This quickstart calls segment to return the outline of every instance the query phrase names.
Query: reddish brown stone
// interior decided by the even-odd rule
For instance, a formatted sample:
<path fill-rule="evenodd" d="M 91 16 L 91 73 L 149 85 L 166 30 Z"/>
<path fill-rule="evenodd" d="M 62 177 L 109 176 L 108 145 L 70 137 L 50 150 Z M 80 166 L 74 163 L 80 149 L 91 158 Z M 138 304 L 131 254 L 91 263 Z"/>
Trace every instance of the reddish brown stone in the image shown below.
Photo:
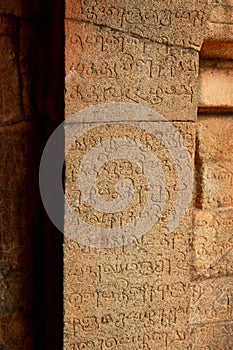
<path fill-rule="evenodd" d="M 22 20 L 20 23 L 20 73 L 22 88 L 21 93 L 22 97 L 23 111 L 25 119 L 32 118 L 33 114 L 32 97 L 32 78 L 30 70 L 31 64 L 30 59 L 31 61 L 32 39 L 33 34 L 31 28 L 27 22 Z"/>
<path fill-rule="evenodd" d="M 15 122 L 19 120 L 22 120 L 23 116 L 21 105 L 21 101 L 20 78 L 18 56 L 16 48 L 18 39 L 17 34 L 17 25 L 16 21 L 0 16 L 0 22 L 2 25 L 1 29 L 0 44 L 1 59 L 0 60 L 0 123 Z"/>
<path fill-rule="evenodd" d="M 31 349 L 30 345 L 32 340 L 32 322 L 31 318 L 32 288 L 32 236 L 35 229 L 35 214 L 38 202 L 35 195 L 36 167 L 35 127 L 30 123 L 23 122 L 12 126 L 0 127 L 0 135 L 1 141 L 0 145 L 1 161 L 0 184 L 1 184 L 0 217 L 0 263 L 1 275 L 0 279 L 1 291 L 0 323 L 1 335 L 0 345 L 1 349 L 6 350 L 16 349 L 21 350 Z M 31 207 L 36 208 L 33 214 Z"/>
<path fill-rule="evenodd" d="M 209 41 L 204 41 L 201 51 L 201 57 L 206 58 L 213 58 L 228 59 L 232 59 L 233 57 L 233 43 L 231 42 L 210 41 Z"/>
<path fill-rule="evenodd" d="M 41 14 L 41 8 L 42 2 L 37 0 L 33 1 L 21 0 L 12 0 L 10 1 L 6 0 L 2 0 L 0 6 L 0 14 L 7 15 L 13 15 L 19 17 L 28 17 L 32 16 L 36 14 L 37 15 Z"/>

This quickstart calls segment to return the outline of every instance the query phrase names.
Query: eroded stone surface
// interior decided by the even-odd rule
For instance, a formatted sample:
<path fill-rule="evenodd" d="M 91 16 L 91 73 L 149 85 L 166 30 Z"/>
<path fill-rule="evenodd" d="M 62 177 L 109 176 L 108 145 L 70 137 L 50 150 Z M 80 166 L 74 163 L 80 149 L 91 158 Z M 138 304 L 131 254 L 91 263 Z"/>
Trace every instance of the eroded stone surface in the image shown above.
<path fill-rule="evenodd" d="M 207 23 L 207 29 L 205 39 L 206 41 L 225 42 L 232 42 L 233 40 L 233 0 L 225 0 L 215 1 L 212 2 L 213 6 L 210 16 Z"/>
<path fill-rule="evenodd" d="M 13 15 L 19 17 L 28 17 L 34 15 L 39 15 L 41 10 L 41 2 L 36 0 L 36 1 L 31 2 L 24 0 L 19 1 L 17 0 L 12 0 L 10 1 L 6 0 L 2 0 L 0 6 L 0 14 L 7 15 Z"/>
<path fill-rule="evenodd" d="M 190 315 L 190 336 L 192 349 L 198 350 L 199 349 L 209 349 L 213 350 L 224 349 L 231 349 L 233 345 L 232 340 L 232 282 L 233 284 L 232 277 L 215 277 L 217 278 L 208 279 L 192 284 L 191 312 Z"/>
<path fill-rule="evenodd" d="M 35 129 L 31 124 L 26 122 L 13 126 L 0 127 L 0 135 L 1 141 L 0 145 L 1 161 L 0 184 L 1 182 L 0 197 L 0 268 L 1 272 L 0 277 L 1 292 L 0 321 L 0 348 L 4 350 L 28 349 L 32 349 L 32 323 L 31 319 L 32 281 L 32 268 L 31 245 L 32 233 L 35 228 L 33 224 L 34 217 L 31 208 L 36 208 L 37 204 L 35 196 L 35 185 L 34 181 L 36 177 L 35 157 L 32 140 L 35 140 Z"/>
<path fill-rule="evenodd" d="M 123 32 L 127 32 L 131 34 L 163 44 L 199 49 L 202 43 L 204 32 L 205 22 L 209 15 L 209 9 L 210 1 L 206 0 L 202 1 L 182 1 L 175 1 L 171 0 L 165 1 L 146 1 L 142 2 L 135 0 L 129 1 L 123 4 L 120 0 L 115 1 L 95 0 L 91 1 L 79 0 L 66 1 L 66 17 L 92 23 L 97 25 L 104 26 Z"/>
<path fill-rule="evenodd" d="M 197 154 L 197 172 L 201 176 L 197 176 L 198 186 L 198 196 L 196 204 L 202 209 L 195 209 L 193 213 L 193 223 L 194 227 L 192 240 L 193 250 L 193 288 L 194 292 L 191 301 L 190 325 L 191 337 L 196 350 L 202 347 L 208 349 L 232 349 L 232 263 L 233 259 L 232 252 L 233 225 L 232 216 L 232 148 L 231 144 L 233 121 L 231 116 L 210 116 L 208 117 L 201 117 L 198 121 L 197 141 L 198 145 Z"/>
<path fill-rule="evenodd" d="M 113 247 L 106 249 L 83 244 L 66 237 L 64 245 L 64 349 L 132 350 L 177 349 L 207 350 L 232 349 L 232 321 L 231 236 L 232 230 L 231 205 L 226 205 L 225 196 L 231 196 L 231 170 L 230 158 L 232 127 L 231 118 L 205 118 L 199 121 L 196 156 L 198 187 L 193 222 L 190 208 L 183 220 L 174 232 L 168 234 L 165 227 L 178 190 L 175 170 L 165 150 L 153 140 L 139 131 L 137 142 L 149 146 L 154 153 L 159 152 L 163 171 L 166 175 L 168 200 L 156 225 L 143 236 L 136 235 L 129 245 L 124 234 Z M 132 102 L 150 107 L 177 124 L 193 160 L 195 149 L 195 127 L 196 109 L 198 104 L 196 83 L 198 67 L 197 52 L 201 46 L 208 10 L 206 1 L 147 2 L 129 1 L 125 6 L 119 1 L 74 1 L 66 3 L 66 119 L 86 106 L 106 102 Z M 157 201 L 161 192 L 146 187 L 147 178 L 143 176 L 143 161 L 139 167 L 119 158 L 95 171 L 96 181 L 93 192 L 85 193 L 79 189 L 79 178 L 80 174 L 87 180 L 93 168 L 80 166 L 82 160 L 97 144 L 107 142 L 106 149 L 98 157 L 108 161 L 108 155 L 115 148 L 114 137 L 125 139 L 132 137 L 132 126 L 115 125 L 113 120 L 111 125 L 106 123 L 79 137 L 75 138 L 66 159 L 66 193 L 69 204 L 75 211 L 76 215 L 65 217 L 65 236 L 72 225 L 77 230 L 80 218 L 93 227 L 113 228 L 122 227 L 141 215 L 141 209 L 148 196 Z M 117 197 L 116 182 L 125 177 L 136 185 L 136 197 L 131 197 L 132 211 L 118 216 L 101 213 L 83 204 L 83 198 L 87 197 L 94 208 L 97 192 L 110 203 Z M 204 86 L 201 103 L 210 106 L 231 106 L 231 94 L 221 96 L 221 104 L 216 88 L 212 97 L 210 80 L 206 80 L 208 89 Z M 218 68 L 218 82 L 225 79 L 227 70 Z M 168 150 L 176 146 L 176 140 L 172 137 Z M 190 93 L 183 94 L 179 87 L 193 92 L 192 99 Z M 206 69 L 204 73 L 209 79 L 214 74 Z M 101 123 L 101 115 L 96 114 L 97 118 L 93 123 Z M 95 230 L 86 233 L 95 236 Z M 90 164 L 96 160 L 93 154 Z M 127 198 L 129 192 L 123 192 Z"/>
<path fill-rule="evenodd" d="M 178 147 L 179 139 L 175 139 L 172 134 L 167 136 L 170 140 L 170 145 L 167 150 L 158 143 L 152 143 L 153 138 L 140 133 L 143 122 L 136 127 L 132 124 L 112 125 L 105 124 L 99 131 L 96 126 L 92 134 L 74 140 L 66 160 L 67 171 L 66 175 L 67 193 L 71 207 L 79 209 L 71 225 L 78 227 L 78 220 L 87 220 L 90 225 L 108 225 L 109 229 L 119 222 L 112 216 L 108 218 L 106 214 L 99 218 L 97 213 L 88 212 L 88 208 L 82 210 L 82 201 L 81 197 L 87 194 L 78 191 L 78 176 L 83 171 L 87 170 L 86 179 L 90 176 L 89 170 L 80 168 L 80 157 L 86 154 L 98 143 L 108 139 L 113 140 L 109 146 L 114 148 L 114 137 L 121 140 L 135 137 L 137 143 L 149 147 L 157 156 L 163 168 L 167 181 L 168 201 L 156 225 L 144 235 L 139 237 L 136 232 L 130 245 L 126 237 L 118 238 L 119 247 L 114 247 L 107 249 L 85 246 L 76 241 L 65 238 L 64 250 L 65 258 L 64 263 L 65 275 L 64 286 L 65 294 L 64 313 L 65 330 L 65 349 L 72 349 L 84 347 L 122 349 L 137 349 L 141 347 L 152 349 L 158 346 L 162 349 L 187 349 L 189 343 L 188 330 L 189 306 L 191 289 L 190 284 L 190 258 L 189 241 L 191 237 L 191 222 L 190 213 L 183 219 L 181 227 L 177 228 L 175 232 L 167 234 L 166 227 L 167 220 L 171 213 L 177 193 L 175 172 L 168 154 L 170 149 Z M 96 187 L 105 200 L 114 193 L 115 180 L 120 180 L 119 174 L 127 170 L 125 164 L 118 163 L 116 159 L 114 164 L 107 163 L 97 176 Z M 193 123 L 182 123 L 178 122 L 174 124 L 181 134 L 193 160 L 194 157 L 195 128 Z M 144 205 L 144 196 L 151 196 L 158 206 L 160 205 L 159 190 L 148 188 L 145 193 L 136 196 L 139 205 Z M 136 180 L 139 174 L 153 171 L 150 167 L 141 173 L 138 168 L 135 174 L 132 167 L 128 177 L 137 184 Z M 141 214 L 131 202 L 131 214 L 127 216 L 131 221 L 137 218 Z M 101 157 L 106 158 L 109 150 L 105 149 L 105 153 L 101 153 Z M 127 220 L 120 223 L 123 228 Z M 147 178 L 141 180 L 146 182 Z M 65 225 L 65 230 L 69 227 Z"/>
<path fill-rule="evenodd" d="M 0 44 L 1 59 L 0 62 L 0 123 L 15 121 L 22 119 L 21 100 L 20 82 L 18 60 L 16 48 L 17 38 L 17 24 L 14 20 L 6 18 L 7 17 L 0 16 L 1 29 Z"/>
<path fill-rule="evenodd" d="M 194 260 L 194 278 L 206 278 L 232 275 L 233 271 L 232 260 L 232 238 L 233 228 L 232 209 L 228 209 L 226 210 L 210 210 L 206 211 L 200 210 L 194 210 L 194 221 L 193 244 L 195 253 Z"/>
<path fill-rule="evenodd" d="M 203 231 L 203 237 L 202 241 L 206 240 L 207 247 L 210 243 L 208 241 L 214 239 L 218 242 L 216 234 L 219 234 L 220 243 L 223 238 L 221 235 L 225 236 L 227 245 L 232 242 L 228 240 L 232 237 L 227 234 L 227 229 L 232 229 L 230 225 L 231 223 L 230 217 L 232 214 L 232 173 L 232 143 L 233 121 L 231 116 L 210 116 L 206 117 L 202 117 L 198 120 L 197 141 L 198 146 L 197 155 L 198 188 L 197 201 L 197 205 L 204 211 L 197 211 L 195 216 L 197 221 L 195 228 L 199 236 Z"/>
<path fill-rule="evenodd" d="M 138 103 L 151 107 L 164 116 L 171 120 L 194 120 L 196 115 L 197 94 L 198 54 L 193 50 L 170 47 L 154 43 L 119 32 L 114 32 L 109 29 L 95 27 L 89 24 L 82 24 L 66 21 L 66 117 L 70 116 L 81 108 L 90 105 L 114 101 Z"/>
<path fill-rule="evenodd" d="M 32 40 L 33 34 L 32 30 L 30 26 L 27 22 L 22 20 L 20 24 L 20 51 L 19 49 L 20 54 L 19 63 L 20 67 L 21 85 L 21 92 L 24 117 L 26 119 L 32 118 L 33 114 L 32 95 L 32 78 L 30 69 L 32 65 L 30 64 L 32 47 Z"/>
<path fill-rule="evenodd" d="M 218 62 L 217 60 L 207 61 L 207 60 L 202 62 L 200 69 L 200 76 L 199 80 L 200 88 L 199 107 L 216 107 L 233 108 L 233 76 L 232 78 L 233 65 L 231 60 L 227 60 L 222 62 Z"/>
<path fill-rule="evenodd" d="M 197 163 L 198 187 L 197 202 L 199 207 L 206 209 L 228 208 L 233 206 L 232 170 L 232 143 L 233 121 L 231 116 L 210 116 L 208 117 L 202 117 L 198 122 L 198 144 Z"/>

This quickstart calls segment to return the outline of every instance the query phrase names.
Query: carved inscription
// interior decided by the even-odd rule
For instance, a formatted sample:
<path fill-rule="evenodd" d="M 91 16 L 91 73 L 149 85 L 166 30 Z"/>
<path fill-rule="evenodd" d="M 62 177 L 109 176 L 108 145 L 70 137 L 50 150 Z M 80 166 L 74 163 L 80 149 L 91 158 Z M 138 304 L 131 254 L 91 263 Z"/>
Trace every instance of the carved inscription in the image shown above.
<path fill-rule="evenodd" d="M 67 179 L 69 179 L 70 187 L 67 194 L 70 205 L 78 215 L 79 219 L 97 227 L 111 228 L 124 228 L 124 226 L 131 222 L 135 223 L 133 229 L 137 229 L 135 218 L 145 216 L 146 212 L 143 210 L 148 199 L 154 204 L 153 214 L 156 215 L 161 211 L 162 218 L 174 206 L 174 202 L 176 198 L 176 170 L 175 165 L 161 141 L 142 128 L 133 125 L 117 124 L 107 124 L 103 126 L 94 128 L 77 139 L 72 144 L 68 162 L 71 176 L 67 175 Z M 94 209 L 98 204 L 98 196 L 100 196 L 111 205 L 112 201 L 119 200 L 119 204 L 113 212 L 109 212 Z M 152 182 L 148 181 L 148 177 L 154 176 L 157 172 L 157 159 L 162 165 L 166 180 L 166 189 L 162 186 L 160 182 Z M 91 174 L 96 174 L 96 183 L 80 192 L 79 175 L 84 178 L 90 177 Z M 102 148 L 98 151 L 98 162 L 94 167 L 96 155 L 85 161 L 84 157 L 98 146 Z M 147 150 L 156 156 L 147 161 Z M 135 160 L 120 158 L 117 157 L 125 154 Z M 141 145 L 138 155 L 135 149 L 135 145 Z M 124 201 L 127 201 L 125 208 L 121 209 L 121 201 L 123 206 Z M 165 197 L 167 198 L 167 204 L 162 204 Z M 112 159 L 112 153 L 119 154 Z M 154 170 L 154 175 L 150 174 L 151 170 Z M 122 182 L 125 178 L 127 185 Z M 149 216 L 149 207 L 146 208 Z M 121 183 L 120 188 L 116 184 Z M 100 168 L 97 164 L 102 164 Z M 151 167 L 146 170 L 145 167 Z M 119 238 L 119 234 L 115 239 Z M 179 139 L 175 141 L 178 143 Z"/>
<path fill-rule="evenodd" d="M 193 242 L 195 250 L 195 269 L 197 276 L 204 277 L 227 276 L 232 275 L 232 240 L 233 230 L 232 213 L 233 199 L 232 144 L 231 139 L 233 128 L 232 118 L 227 116 L 223 117 L 202 117 L 198 122 L 198 140 L 199 148 L 197 156 L 197 164 L 199 168 L 199 175 L 198 177 L 200 189 L 197 199 L 197 206 L 205 210 L 194 210 L 194 229 Z"/>
<path fill-rule="evenodd" d="M 96 192 L 92 192 L 91 197 L 79 190 L 79 174 L 85 170 L 87 178 L 93 170 L 93 166 L 82 168 L 82 157 L 102 143 L 105 148 L 100 155 L 106 164 L 96 170 L 96 177 L 95 190 L 109 203 L 116 198 L 116 182 L 121 181 L 122 177 L 131 181 L 136 185 L 138 180 L 143 182 L 139 185 L 142 191 L 138 192 L 138 186 L 134 187 L 136 195 L 135 200 L 140 206 L 144 206 L 144 198 L 153 195 L 153 199 L 159 203 L 159 189 L 152 190 L 147 188 L 146 171 L 142 156 L 140 166 L 117 158 L 114 162 L 108 160 L 108 156 L 116 148 L 123 154 L 118 147 L 117 138 L 124 140 L 124 147 L 128 147 L 127 154 L 131 154 L 131 147 L 136 143 L 154 152 L 162 166 L 167 179 L 168 203 L 170 203 L 155 227 L 143 237 L 136 237 L 129 245 L 125 237 L 117 237 L 122 241 L 120 246 L 108 249 L 104 249 L 86 246 L 66 238 L 64 247 L 65 251 L 65 349 L 138 349 L 188 349 L 188 320 L 190 296 L 193 292 L 192 287 L 189 282 L 189 271 L 190 253 L 188 247 L 188 242 L 191 236 L 191 225 L 190 214 L 185 217 L 183 223 L 185 234 L 179 229 L 168 235 L 164 227 L 165 222 L 176 197 L 175 174 L 171 158 L 158 138 L 153 137 L 139 126 L 113 123 L 95 127 L 91 132 L 83 133 L 81 137 L 74 139 L 67 156 L 66 161 L 67 169 L 66 178 L 69 185 L 67 189 L 68 199 L 71 206 L 80 208 L 81 203 L 88 198 L 89 202 L 94 206 Z M 177 122 L 176 126 L 184 139 L 185 143 L 193 159 L 193 148 L 195 137 L 195 131 L 192 123 L 183 123 Z M 170 149 L 179 147 L 180 139 L 171 133 L 165 136 L 170 140 Z M 119 222 L 106 220 L 101 225 L 115 226 Z M 73 225 L 78 225 L 80 211 L 74 220 Z M 131 206 L 134 200 L 132 196 L 129 202 Z M 85 216 L 90 218 L 87 210 Z M 135 217 L 141 214 L 134 212 Z M 92 226 L 97 223 L 92 221 Z"/>
<path fill-rule="evenodd" d="M 233 314 L 232 301 L 233 301 L 232 294 L 232 277 L 224 278 L 213 278 L 202 281 L 195 282 L 193 286 L 194 293 L 192 295 L 190 311 L 190 332 L 193 349 L 202 349 L 215 350 L 220 349 L 227 350 L 231 349 L 233 345 L 232 340 L 232 333 L 233 329 L 232 318 Z"/>
<path fill-rule="evenodd" d="M 93 0 L 94 1 L 74 0 L 67 3 L 67 16 L 87 22 L 116 29 L 120 31 L 126 32 L 163 44 L 199 49 L 201 44 L 204 25 L 208 15 L 208 1 L 144 1 L 143 3 L 133 0 L 124 5 L 120 0 L 115 1 Z"/>
<path fill-rule="evenodd" d="M 69 208 L 64 227 L 81 233 L 81 222 L 86 222 L 89 228 L 82 231 L 83 236 L 93 235 L 85 245 L 66 236 L 64 244 L 64 349 L 75 350 L 83 349 L 98 350 L 150 350 L 201 349 L 202 344 L 194 337 L 209 322 L 221 322 L 224 318 L 230 321 L 230 312 L 225 310 L 225 305 L 214 293 L 215 298 L 204 310 L 200 296 L 209 289 L 199 281 L 190 281 L 195 276 L 195 263 L 192 248 L 196 245 L 192 229 L 192 211 L 188 210 L 181 223 L 173 232 L 168 234 L 166 224 L 180 192 L 182 197 L 188 182 L 177 181 L 177 169 L 183 165 L 180 159 L 175 165 L 168 153 L 179 148 L 180 138 L 168 132 L 166 147 L 160 142 L 160 138 L 142 130 L 143 120 L 125 123 L 112 120 L 105 124 L 101 123 L 101 114 L 94 114 L 91 129 L 87 129 L 88 122 L 83 121 L 83 132 L 74 138 L 66 157 L 66 196 Z M 196 117 L 198 65 L 198 51 L 201 45 L 205 21 L 208 14 L 207 1 L 130 1 L 125 4 L 121 1 L 85 0 L 73 0 L 66 3 L 66 118 L 88 106 L 110 102 L 129 102 L 150 107 L 175 123 L 180 132 L 193 160 L 195 145 L 195 126 L 187 121 L 194 121 Z M 136 218 L 149 221 L 152 215 L 156 222 L 143 236 L 137 236 Z M 102 236 L 101 244 L 112 248 L 103 248 L 90 244 L 100 230 L 108 230 L 108 234 Z M 145 155 L 149 150 L 161 165 L 161 172 L 156 172 L 157 162 L 145 166 Z M 150 173 L 154 179 L 165 177 L 166 187 L 150 186 Z M 149 200 L 156 206 L 152 214 L 142 209 Z M 125 231 L 130 224 L 132 228 L 132 240 L 128 240 Z M 120 230 L 121 234 L 109 236 L 112 229 Z M 140 150 L 136 157 L 133 148 L 137 146 Z M 66 130 L 66 136 L 69 128 L 76 129 L 72 122 Z M 203 341 L 206 347 L 213 343 Z M 93 185 L 90 189 L 87 185 L 88 181 Z M 211 318 L 213 309 L 217 313 Z M 123 200 L 128 204 L 122 207 Z M 215 285 L 221 289 L 223 284 Z"/>
<path fill-rule="evenodd" d="M 197 165 L 199 192 L 196 203 L 199 208 L 193 211 L 193 227 L 194 225 L 192 244 L 194 249 L 193 254 L 193 291 L 190 312 L 190 335 L 194 349 L 220 349 L 227 350 L 232 348 L 232 323 L 233 317 L 232 310 L 232 288 L 233 262 L 232 241 L 233 237 L 232 200 L 232 129 L 233 125 L 231 116 L 207 116 L 199 118 L 197 135 L 198 139 Z"/>
<path fill-rule="evenodd" d="M 228 276 L 233 274 L 232 256 L 233 240 L 233 228 L 232 209 L 221 211 L 208 211 L 196 210 L 194 213 L 194 242 L 193 242 L 195 250 L 195 269 L 197 276 L 206 277 L 224 276 L 224 275 Z"/>
<path fill-rule="evenodd" d="M 154 108 L 164 116 L 174 119 L 195 119 L 194 115 L 196 99 L 196 80 L 198 72 L 198 57 L 196 51 L 177 48 L 170 48 L 121 33 L 115 33 L 107 29 L 99 29 L 87 24 L 71 23 L 67 21 L 66 26 L 66 40 L 67 52 L 71 52 L 66 61 L 66 97 L 67 101 L 66 108 L 68 114 L 75 112 L 79 108 L 94 104 L 115 101 L 132 102 L 149 106 Z M 178 109 L 173 109 L 176 104 Z"/>

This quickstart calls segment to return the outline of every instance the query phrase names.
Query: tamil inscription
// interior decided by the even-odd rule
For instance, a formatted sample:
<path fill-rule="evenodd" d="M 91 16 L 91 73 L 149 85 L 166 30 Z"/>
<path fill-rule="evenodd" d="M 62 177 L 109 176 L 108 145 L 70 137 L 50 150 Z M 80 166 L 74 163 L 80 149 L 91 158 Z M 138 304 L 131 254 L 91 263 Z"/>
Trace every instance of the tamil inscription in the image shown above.
<path fill-rule="evenodd" d="M 127 122 L 117 123 L 115 119 L 103 122 L 101 114 L 93 114 L 93 120 L 88 130 L 85 120 L 77 120 L 78 125 L 83 125 L 83 133 L 74 138 L 66 157 L 66 195 L 70 210 L 64 221 L 67 232 L 72 228 L 77 231 L 82 220 L 93 228 L 85 234 L 91 235 L 89 244 L 83 244 L 66 236 L 64 246 L 64 349 L 113 350 L 145 349 L 228 350 L 232 348 L 232 278 L 232 236 L 232 172 L 230 158 L 230 148 L 224 140 L 230 138 L 232 123 L 230 117 L 222 116 L 220 128 L 214 117 L 201 118 L 196 124 L 198 97 L 199 54 L 210 9 L 210 1 L 129 1 L 124 4 L 120 1 L 88 0 L 73 0 L 66 3 L 66 104 L 65 108 L 67 120 L 83 108 L 104 103 L 126 102 L 139 106 L 143 105 L 161 114 L 177 128 L 179 137 L 168 133 L 169 144 L 164 148 L 157 137 L 143 131 L 145 124 L 143 118 L 128 118 Z M 181 139 L 190 154 L 191 163 L 196 163 L 196 177 L 197 185 L 195 197 L 176 229 L 168 233 L 167 226 L 168 219 L 172 215 L 172 208 L 179 193 L 184 194 L 190 181 L 179 183 L 176 170 L 183 165 L 179 162 L 175 166 L 169 154 L 177 148 Z M 152 215 L 155 222 L 143 235 L 137 235 L 137 228 L 132 226 L 130 239 L 124 234 L 120 237 L 103 237 L 103 247 L 92 244 L 99 228 L 112 230 L 131 225 L 137 218 L 149 220 Z M 147 171 L 156 178 L 161 177 L 154 162 L 146 163 L 145 149 L 153 154 L 160 163 L 167 187 L 149 186 Z M 153 215 L 142 210 L 148 200 L 155 204 Z M 136 145 L 141 151 L 136 163 L 132 149 Z M 109 204 L 101 207 L 98 196 Z M 123 199 L 127 202 L 126 210 L 122 208 Z M 108 208 L 116 201 L 115 211 Z M 85 185 L 91 179 L 91 189 Z M 81 185 L 80 177 L 86 180 Z"/>
<path fill-rule="evenodd" d="M 170 0 L 164 1 L 144 1 L 143 3 L 137 0 L 129 1 L 123 4 L 120 0 L 115 1 L 95 0 L 91 1 L 81 0 L 75 0 L 71 1 L 67 1 L 66 7 L 67 9 L 66 14 L 67 18 L 73 18 L 85 22 L 89 22 L 99 26 L 105 26 L 123 32 L 127 32 L 133 35 L 141 37 L 162 44 L 166 44 L 174 46 L 179 46 L 199 50 L 202 42 L 206 19 L 208 18 L 209 12 L 209 4 L 208 0 L 186 1 L 174 1 Z"/>
<path fill-rule="evenodd" d="M 196 50 L 171 47 L 154 43 L 119 32 L 114 32 L 109 29 L 94 27 L 89 24 L 82 24 L 66 21 L 66 46 L 67 50 L 66 69 L 66 115 L 71 115 L 81 108 L 90 105 L 115 101 L 136 103 L 151 107 L 164 116 L 171 120 L 194 120 L 197 100 L 198 55 Z"/>

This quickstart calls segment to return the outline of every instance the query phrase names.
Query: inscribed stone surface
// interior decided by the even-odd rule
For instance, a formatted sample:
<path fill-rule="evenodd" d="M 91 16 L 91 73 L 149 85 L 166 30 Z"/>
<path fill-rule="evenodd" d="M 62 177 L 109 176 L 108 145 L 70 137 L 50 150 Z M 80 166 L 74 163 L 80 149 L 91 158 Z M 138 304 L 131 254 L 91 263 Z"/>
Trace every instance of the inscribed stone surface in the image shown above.
<path fill-rule="evenodd" d="M 217 199 L 231 196 L 230 175 L 226 172 L 222 173 L 221 166 L 229 170 L 228 147 L 223 145 L 224 135 L 216 132 L 217 142 L 212 134 L 215 119 L 208 124 L 204 119 L 198 123 L 197 146 L 195 128 L 197 104 L 198 55 L 203 39 L 205 24 L 208 14 L 208 3 L 204 1 L 128 1 L 124 5 L 119 1 L 88 0 L 78 1 L 74 0 L 66 2 L 66 99 L 65 107 L 67 120 L 83 108 L 101 103 L 126 102 L 151 108 L 173 123 L 189 152 L 193 165 L 195 155 L 197 166 L 197 195 L 194 202 L 195 209 L 192 218 L 192 203 L 177 228 L 168 234 L 166 224 L 177 194 L 182 188 L 178 183 L 175 169 L 168 153 L 180 143 L 173 135 L 169 136 L 171 142 L 167 149 L 162 149 L 156 138 L 140 131 L 140 126 L 151 125 L 139 116 L 135 127 L 135 117 L 119 124 L 114 120 L 102 121 L 100 114 L 93 114 L 92 129 L 86 131 L 85 120 L 77 119 L 80 128 L 83 122 L 83 135 L 74 138 L 66 157 L 66 179 L 65 184 L 68 203 L 76 211 L 72 223 L 69 216 L 65 218 L 65 229 L 71 225 L 76 229 L 83 220 L 91 226 L 111 229 L 129 224 L 141 215 L 143 206 L 149 198 L 160 206 L 163 190 L 147 186 L 146 170 L 153 174 L 153 166 L 143 170 L 144 161 L 136 165 L 118 156 L 113 162 L 108 161 L 110 152 L 117 154 L 115 137 L 127 143 L 129 139 L 150 150 L 161 163 L 167 184 L 167 203 L 159 218 L 154 211 L 156 224 L 139 237 L 136 229 L 132 229 L 135 238 L 129 242 L 124 236 L 108 249 L 81 243 L 68 237 L 65 230 L 64 257 L 64 349 L 133 350 L 176 349 L 209 350 L 230 349 L 232 345 L 230 340 L 232 311 L 230 290 L 232 286 L 230 275 L 231 209 Z M 117 196 L 124 177 L 137 186 L 134 197 L 123 187 L 123 193 L 131 199 L 130 211 L 118 211 L 118 216 L 111 212 L 105 215 L 95 207 L 96 193 L 111 204 Z M 95 176 L 93 191 L 86 193 L 78 187 L 80 175 L 88 181 Z M 99 143 L 105 146 L 104 152 L 88 158 L 91 166 L 83 167 L 81 162 Z M 103 167 L 92 168 L 91 164 L 100 159 L 106 161 Z M 229 122 L 225 132 L 229 132 L 232 125 L 228 119 L 221 119 L 224 125 Z M 90 206 L 83 205 L 83 199 L 88 197 Z M 213 157 L 220 157 L 216 163 L 212 160 L 212 152 L 216 152 Z M 207 133 L 207 147 L 202 136 Z M 221 212 L 219 206 L 228 209 Z"/>
<path fill-rule="evenodd" d="M 233 223 L 232 216 L 232 138 L 233 121 L 231 116 L 211 116 L 203 116 L 198 120 L 197 137 L 198 146 L 196 167 L 199 174 L 197 181 L 198 185 L 196 203 L 197 208 L 193 212 L 193 280 L 193 288 L 195 292 L 191 301 L 190 325 L 193 343 L 198 350 L 202 346 L 207 349 L 231 349 L 233 345 L 232 340 L 232 263 L 233 259 L 232 252 Z"/>

